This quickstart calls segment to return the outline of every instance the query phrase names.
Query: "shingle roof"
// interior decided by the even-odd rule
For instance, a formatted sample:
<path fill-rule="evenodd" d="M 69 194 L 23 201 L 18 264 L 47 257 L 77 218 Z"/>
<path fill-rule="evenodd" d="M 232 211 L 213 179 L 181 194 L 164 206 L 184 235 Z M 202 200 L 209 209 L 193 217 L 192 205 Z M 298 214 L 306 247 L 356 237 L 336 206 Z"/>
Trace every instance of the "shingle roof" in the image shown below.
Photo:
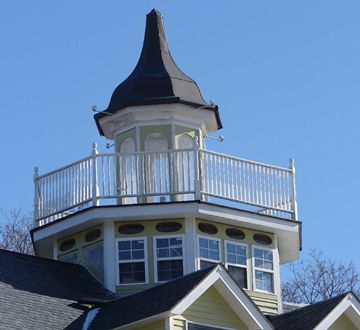
<path fill-rule="evenodd" d="M 267 316 L 270 321 L 274 327 L 275 330 L 309 330 L 314 328 L 338 305 L 347 294 L 348 293 L 344 293 L 335 297 L 300 308 L 290 312 L 274 316 Z"/>
<path fill-rule="evenodd" d="M 110 302 L 100 308 L 89 329 L 91 330 L 100 329 L 104 330 L 114 328 L 140 320 L 168 311 L 172 308 L 180 301 L 206 277 L 217 265 L 198 271 L 171 281 L 123 298 Z"/>
<path fill-rule="evenodd" d="M 89 274 L 83 266 L 21 254 L 0 249 L 0 329 L 81 329 L 82 321 L 79 317 L 84 313 L 85 308 L 76 302 L 80 300 L 89 299 L 109 300 L 113 298 L 113 294 L 108 291 Z"/>

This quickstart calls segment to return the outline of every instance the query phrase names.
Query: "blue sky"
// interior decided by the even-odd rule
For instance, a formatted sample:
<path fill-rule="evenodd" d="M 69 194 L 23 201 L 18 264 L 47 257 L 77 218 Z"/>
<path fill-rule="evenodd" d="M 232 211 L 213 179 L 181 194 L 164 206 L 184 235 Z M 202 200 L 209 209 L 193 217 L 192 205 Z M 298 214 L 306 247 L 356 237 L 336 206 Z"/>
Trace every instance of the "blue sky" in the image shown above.
<path fill-rule="evenodd" d="M 359 152 L 360 64 L 360 3 L 356 1 L 220 1 L 84 1 L 54 0 L 22 1 L 1 1 L 0 8 L 0 83 L 1 111 L 0 150 L 2 161 L 0 165 L 0 207 L 6 210 L 19 207 L 31 211 L 33 199 L 33 166 L 38 165 L 42 174 L 90 154 L 92 141 L 97 141 L 104 151 L 105 140 L 98 135 L 90 109 L 94 103 L 101 109 L 107 106 L 113 89 L 130 73 L 138 59 L 142 43 L 146 13 L 154 7 L 160 10 L 164 16 L 168 42 L 173 56 L 182 70 L 197 81 L 205 98 L 215 100 L 219 106 L 224 128 L 220 133 L 226 137 L 223 143 L 209 141 L 208 148 L 250 159 L 286 166 L 290 157 L 295 157 L 297 172 L 299 213 L 303 226 L 303 255 L 311 248 L 317 248 L 338 260 L 353 261 L 360 270 L 359 244 L 360 218 L 359 214 L 360 158 Z"/>

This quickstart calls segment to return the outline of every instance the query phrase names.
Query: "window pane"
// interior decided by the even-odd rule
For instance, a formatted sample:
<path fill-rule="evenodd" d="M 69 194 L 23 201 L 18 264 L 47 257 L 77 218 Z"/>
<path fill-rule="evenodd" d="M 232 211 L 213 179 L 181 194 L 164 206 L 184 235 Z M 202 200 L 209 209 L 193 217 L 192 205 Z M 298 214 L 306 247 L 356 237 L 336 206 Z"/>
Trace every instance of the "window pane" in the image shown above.
<path fill-rule="evenodd" d="M 129 250 L 130 248 L 130 241 L 119 241 L 118 244 L 119 250 Z"/>
<path fill-rule="evenodd" d="M 183 264 L 182 260 L 169 260 L 167 261 L 158 261 L 157 265 L 158 267 L 158 281 L 168 281 L 172 279 L 174 279 L 183 275 Z"/>
<path fill-rule="evenodd" d="M 260 290 L 261 290 L 269 292 L 274 292 L 273 285 L 273 274 L 265 272 L 259 271 L 255 271 L 256 288 Z"/>
<path fill-rule="evenodd" d="M 210 259 L 217 260 L 219 260 L 219 251 L 215 251 L 211 250 L 210 249 L 209 254 Z"/>
<path fill-rule="evenodd" d="M 209 258 L 209 254 L 207 249 L 201 248 L 200 249 L 200 257 L 203 258 L 207 258 L 207 259 Z"/>
<path fill-rule="evenodd" d="M 120 262 L 122 260 L 130 260 L 131 258 L 131 252 L 129 251 L 120 251 L 119 254 L 119 258 Z"/>
<path fill-rule="evenodd" d="M 209 240 L 209 248 L 213 250 L 218 250 L 219 248 L 219 242 L 214 240 Z"/>
<path fill-rule="evenodd" d="M 145 266 L 144 262 L 139 262 L 141 263 L 123 263 L 119 264 L 119 268 L 120 282 L 121 284 L 128 283 L 141 283 L 145 282 Z"/>
<path fill-rule="evenodd" d="M 202 260 L 200 260 L 200 269 L 204 269 L 214 265 L 218 263 L 215 262 L 213 262 Z"/>
<path fill-rule="evenodd" d="M 169 241 L 166 237 L 165 239 L 156 239 L 156 243 L 158 248 L 164 247 L 168 247 L 169 245 Z"/>
<path fill-rule="evenodd" d="M 144 249 L 144 240 L 133 240 L 131 241 L 132 249 Z"/>
<path fill-rule="evenodd" d="M 236 255 L 232 254 L 228 254 L 227 257 L 227 262 L 230 263 L 234 263 L 235 265 L 236 261 Z"/>
<path fill-rule="evenodd" d="M 144 259 L 144 251 L 142 250 L 134 250 L 136 251 L 132 251 L 132 260 L 140 259 Z"/>
<path fill-rule="evenodd" d="M 169 257 L 169 249 L 167 248 L 160 248 L 162 249 L 157 249 L 157 257 L 160 258 L 164 258 Z"/>
<path fill-rule="evenodd" d="M 199 246 L 202 248 L 208 248 L 208 240 L 203 238 L 199 238 Z"/>
<path fill-rule="evenodd" d="M 247 272 L 245 268 L 242 268 L 233 266 L 229 266 L 228 269 L 228 270 L 230 274 L 238 284 L 241 288 L 247 288 Z"/>
<path fill-rule="evenodd" d="M 171 248 L 170 253 L 171 256 L 174 257 L 182 257 L 182 247 L 177 247 L 175 248 Z"/>

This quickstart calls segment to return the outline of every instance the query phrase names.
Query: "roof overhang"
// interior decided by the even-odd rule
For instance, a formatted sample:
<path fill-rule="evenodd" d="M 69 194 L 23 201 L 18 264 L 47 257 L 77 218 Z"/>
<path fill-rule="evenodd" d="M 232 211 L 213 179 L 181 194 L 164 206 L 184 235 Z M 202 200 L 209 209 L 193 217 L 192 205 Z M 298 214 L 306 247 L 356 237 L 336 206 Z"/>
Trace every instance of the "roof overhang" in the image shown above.
<path fill-rule="evenodd" d="M 172 122 L 176 121 L 185 125 L 196 125 L 201 128 L 205 136 L 217 130 L 222 128 L 222 124 L 217 106 L 199 104 L 183 101 L 177 97 L 172 98 L 156 99 L 145 100 L 142 102 L 130 103 L 113 113 L 103 112 L 96 114 L 94 117 L 100 134 L 110 139 L 114 139 L 117 134 L 138 125 L 149 125 L 153 122 Z"/>
<path fill-rule="evenodd" d="M 330 328 L 341 316 L 346 315 L 350 320 L 356 328 L 360 329 L 360 302 L 354 294 L 348 293 L 342 300 L 313 330 L 325 330 Z"/>
<path fill-rule="evenodd" d="M 275 234 L 277 238 L 280 258 L 280 262 L 283 263 L 297 259 L 299 254 L 300 246 L 301 223 L 297 221 L 288 220 L 237 209 L 210 203 L 197 201 L 193 202 L 181 202 L 149 204 L 106 206 L 92 207 L 78 212 L 43 226 L 35 228 L 31 232 L 36 250 L 39 247 L 42 251 L 52 249 L 52 244 L 54 240 L 66 237 L 75 233 L 109 221 L 136 221 L 193 217 L 235 226 L 240 226 L 246 228 Z"/>

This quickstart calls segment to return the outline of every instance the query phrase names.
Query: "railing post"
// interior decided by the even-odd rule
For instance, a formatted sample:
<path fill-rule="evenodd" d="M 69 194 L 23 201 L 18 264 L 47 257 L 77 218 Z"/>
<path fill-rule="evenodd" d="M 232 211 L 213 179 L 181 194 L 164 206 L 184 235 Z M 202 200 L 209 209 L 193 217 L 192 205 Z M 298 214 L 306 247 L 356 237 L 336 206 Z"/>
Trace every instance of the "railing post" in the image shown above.
<path fill-rule="evenodd" d="M 40 207 L 39 199 L 40 197 L 38 179 L 39 181 L 39 169 L 38 167 L 34 167 L 34 178 L 33 176 L 34 184 L 34 224 L 34 228 L 37 227 L 37 221 L 39 217 L 39 205 Z"/>
<path fill-rule="evenodd" d="M 194 148 L 193 146 L 194 152 L 194 159 L 195 165 L 194 163 L 195 169 L 195 180 L 194 184 L 195 194 L 195 200 L 201 200 L 201 191 L 200 172 L 200 165 L 201 167 L 200 160 L 200 151 L 198 138 L 199 137 L 195 136 L 194 141 Z"/>
<path fill-rule="evenodd" d="M 297 200 L 296 185 L 296 177 L 295 162 L 293 158 L 292 158 L 289 160 L 290 164 L 290 169 L 292 173 L 292 206 L 294 213 L 294 220 L 298 220 Z"/>
<path fill-rule="evenodd" d="M 97 147 L 97 143 L 94 142 L 92 145 L 92 170 L 93 168 L 92 177 L 92 204 L 93 206 L 97 206 L 99 205 L 98 192 L 98 182 L 97 163 L 97 156 L 98 152 Z"/>

